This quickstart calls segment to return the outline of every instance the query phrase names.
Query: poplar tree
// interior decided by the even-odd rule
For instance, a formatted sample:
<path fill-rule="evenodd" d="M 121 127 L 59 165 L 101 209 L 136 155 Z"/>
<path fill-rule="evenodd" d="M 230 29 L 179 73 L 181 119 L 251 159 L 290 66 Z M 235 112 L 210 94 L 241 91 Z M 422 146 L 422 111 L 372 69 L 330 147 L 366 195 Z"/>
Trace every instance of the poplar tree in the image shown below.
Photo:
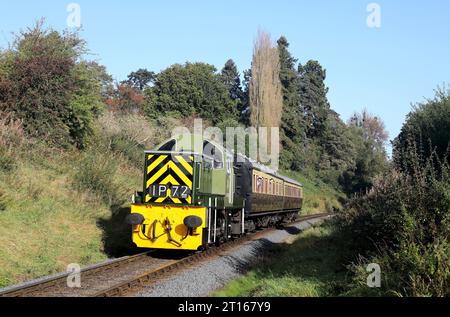
<path fill-rule="evenodd" d="M 255 127 L 279 127 L 281 119 L 283 101 L 281 83 L 279 78 L 280 68 L 278 50 L 272 44 L 269 34 L 259 30 L 255 43 L 253 55 L 252 68 L 252 75 L 249 90 L 251 119 L 251 124 Z"/>

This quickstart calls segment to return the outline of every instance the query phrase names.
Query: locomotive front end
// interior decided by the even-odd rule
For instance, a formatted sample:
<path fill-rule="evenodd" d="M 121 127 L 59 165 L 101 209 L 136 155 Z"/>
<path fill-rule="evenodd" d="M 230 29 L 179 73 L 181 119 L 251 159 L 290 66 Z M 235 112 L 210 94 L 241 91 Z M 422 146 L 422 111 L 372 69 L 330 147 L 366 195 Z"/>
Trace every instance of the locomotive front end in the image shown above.
<path fill-rule="evenodd" d="M 195 194 L 195 158 L 193 154 L 169 152 L 147 152 L 145 162 L 144 191 L 134 198 L 134 202 L 131 206 L 131 212 L 128 219 L 132 226 L 132 240 L 137 247 L 144 248 L 198 250 L 204 243 L 204 230 L 206 226 L 207 207 L 193 205 Z"/>

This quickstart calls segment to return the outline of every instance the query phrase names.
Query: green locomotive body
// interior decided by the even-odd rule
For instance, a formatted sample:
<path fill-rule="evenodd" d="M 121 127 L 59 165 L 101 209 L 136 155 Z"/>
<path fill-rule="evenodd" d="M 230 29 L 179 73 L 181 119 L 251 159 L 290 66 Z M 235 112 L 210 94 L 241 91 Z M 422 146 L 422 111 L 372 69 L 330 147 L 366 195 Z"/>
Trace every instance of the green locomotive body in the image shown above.
<path fill-rule="evenodd" d="M 129 221 L 132 225 L 132 239 L 137 246 L 143 248 L 196 250 L 204 248 L 211 244 L 222 243 L 234 237 L 242 235 L 259 227 L 265 227 L 294 219 L 301 209 L 303 198 L 302 186 L 297 182 L 281 175 L 263 165 L 257 163 L 239 154 L 235 155 L 223 147 L 199 135 L 183 134 L 164 142 L 154 151 L 145 152 L 144 190 L 134 195 Z"/>

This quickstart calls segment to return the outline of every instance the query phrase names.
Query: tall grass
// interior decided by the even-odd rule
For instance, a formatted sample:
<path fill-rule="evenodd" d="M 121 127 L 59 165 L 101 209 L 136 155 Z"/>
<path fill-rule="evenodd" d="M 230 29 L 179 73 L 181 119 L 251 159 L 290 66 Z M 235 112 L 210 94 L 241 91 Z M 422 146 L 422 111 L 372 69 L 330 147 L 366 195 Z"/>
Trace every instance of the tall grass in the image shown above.
<path fill-rule="evenodd" d="M 13 119 L 11 115 L 0 112 L 0 170 L 5 171 L 11 171 L 15 167 L 16 155 L 27 141 L 24 135 L 21 121 Z"/>
<path fill-rule="evenodd" d="M 0 287 L 26 280 L 32 278 L 65 270 L 68 263 L 77 263 L 84 265 L 97 262 L 108 257 L 111 251 L 105 248 L 123 248 L 128 241 L 116 235 L 113 229 L 123 222 L 121 218 L 116 216 L 122 206 L 126 207 L 131 193 L 142 186 L 142 167 L 134 165 L 122 151 L 114 149 L 110 144 L 109 134 L 101 129 L 96 129 L 95 134 L 90 137 L 90 144 L 82 151 L 75 149 L 57 149 L 33 139 L 28 139 L 23 133 L 20 122 L 8 120 L 0 116 L 0 246 Z M 133 126 L 131 117 L 127 128 L 118 123 L 121 132 L 127 135 L 126 140 L 132 140 L 143 129 L 142 125 Z M 130 141 L 130 147 L 143 140 Z M 142 159 L 142 150 L 137 150 Z"/>
<path fill-rule="evenodd" d="M 253 297 L 266 296 L 312 297 L 325 296 L 335 296 L 340 294 L 346 283 L 344 267 L 337 261 L 340 250 L 338 249 L 334 233 L 335 229 L 330 224 L 326 224 L 321 227 L 311 228 L 301 233 L 296 240 L 289 244 L 275 245 L 267 253 L 260 252 L 258 261 L 245 275 L 230 282 L 222 289 L 217 291 L 214 295 L 222 297 L 235 296 Z"/>
<path fill-rule="evenodd" d="M 153 149 L 157 144 L 170 137 L 171 131 L 174 127 L 181 125 L 182 121 L 177 119 L 169 118 L 149 120 L 141 115 L 135 114 L 105 112 L 99 119 L 96 125 L 97 133 L 90 143 L 97 147 L 100 144 L 106 148 L 128 159 L 130 163 L 137 167 L 142 168 L 143 162 L 143 151 Z"/>
<path fill-rule="evenodd" d="M 345 240 L 351 242 L 349 246 L 360 258 L 351 266 L 355 274 L 354 287 L 357 292 L 363 289 L 367 292 L 365 265 L 371 262 L 380 264 L 383 276 L 382 288 L 370 290 L 376 295 L 427 296 L 450 296 L 450 288 L 450 169 L 446 161 L 437 161 L 436 156 L 422 162 L 413 147 L 409 157 L 414 158 L 409 173 L 393 170 L 377 178 L 372 189 L 367 194 L 356 197 L 350 201 L 345 211 L 341 213 L 337 222 Z"/>
<path fill-rule="evenodd" d="M 121 195 L 121 188 L 115 178 L 118 168 L 118 158 L 113 153 L 101 151 L 91 148 L 84 153 L 83 153 L 75 172 L 73 179 L 75 187 L 80 191 L 88 190 L 96 194 L 99 200 L 101 200 L 107 203 L 107 205 L 121 205 L 124 201 Z"/>
<path fill-rule="evenodd" d="M 337 190 L 332 186 L 316 178 L 309 178 L 298 172 L 288 171 L 283 171 L 282 173 L 300 182 L 303 186 L 304 201 L 302 211 L 303 214 L 310 214 L 326 212 L 332 212 L 342 209 L 342 204 L 346 198 L 345 194 Z"/>

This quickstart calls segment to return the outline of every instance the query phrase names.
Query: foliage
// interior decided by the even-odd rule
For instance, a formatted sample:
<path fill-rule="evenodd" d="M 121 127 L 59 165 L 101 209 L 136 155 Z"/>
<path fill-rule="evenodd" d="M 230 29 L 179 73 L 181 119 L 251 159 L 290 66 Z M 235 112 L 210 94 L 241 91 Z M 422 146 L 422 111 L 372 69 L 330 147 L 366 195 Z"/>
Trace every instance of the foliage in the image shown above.
<path fill-rule="evenodd" d="M 359 193 L 371 188 L 375 177 L 389 169 L 384 146 L 387 138 L 387 134 L 384 129 L 384 123 L 378 118 L 369 114 L 365 109 L 360 113 L 355 113 L 349 121 L 347 131 L 349 134 L 351 142 L 354 151 L 352 156 L 355 162 L 350 163 L 339 177 L 339 182 L 343 190 L 348 194 L 355 193 Z"/>
<path fill-rule="evenodd" d="M 150 121 L 142 115 L 126 113 L 109 112 L 108 110 L 99 118 L 95 127 L 96 132 L 94 136 L 90 141 L 90 144 L 99 146 L 100 145 L 118 155 L 124 156 L 135 167 L 141 169 L 143 162 L 143 152 L 152 148 L 170 136 L 170 132 L 175 126 L 180 125 L 179 121 L 172 119 Z"/>
<path fill-rule="evenodd" d="M 277 48 L 273 47 L 271 42 L 270 35 L 260 30 L 257 36 L 254 47 L 252 65 L 252 75 L 249 88 L 250 121 L 252 126 L 256 128 L 263 127 L 269 128 L 274 127 L 280 127 L 283 103 L 282 89 L 279 77 L 280 71 L 280 65 L 279 56 Z M 271 148 L 270 143 L 268 143 L 266 148 Z"/>
<path fill-rule="evenodd" d="M 242 104 L 239 106 L 238 104 L 239 120 L 240 122 L 246 126 L 250 126 L 250 116 L 249 91 L 252 74 L 251 69 L 248 69 L 243 71 L 243 75 L 244 79 L 242 83 L 243 85 L 243 93 Z"/>
<path fill-rule="evenodd" d="M 449 138 L 446 128 L 450 122 L 448 98 L 448 94 L 440 91 L 435 98 L 417 107 L 409 114 L 400 134 L 394 142 L 394 163 L 391 169 L 376 177 L 370 190 L 366 193 L 355 196 L 339 216 L 336 223 L 342 235 L 342 240 L 348 242 L 347 249 L 353 250 L 353 263 L 350 267 L 354 274 L 351 289 L 348 294 L 412 296 L 450 296 L 450 192 L 450 169 L 447 144 Z M 384 139 L 380 123 L 365 114 L 352 117 L 352 127 L 364 135 L 362 139 L 367 152 L 379 148 Z M 366 273 L 365 266 L 369 263 L 378 263 L 382 270 L 382 288 L 367 291 L 365 284 Z M 378 131 L 378 137 L 369 137 L 372 131 Z M 424 146 L 423 135 L 428 141 L 428 145 Z M 363 127 L 369 123 L 370 129 Z M 360 119 L 366 117 L 365 122 Z"/>
<path fill-rule="evenodd" d="M 410 149 L 411 157 L 415 157 L 415 163 L 413 171 L 410 175 L 397 170 L 390 171 L 376 179 L 372 188 L 367 194 L 358 196 L 352 199 L 343 213 L 339 217 L 338 225 L 347 241 L 352 241 L 351 249 L 356 253 L 367 257 L 367 260 L 355 265 L 356 280 L 361 279 L 361 273 L 357 270 L 366 263 L 374 262 L 381 265 L 386 276 L 380 294 L 388 294 L 393 292 L 400 295 L 415 296 L 448 296 L 450 292 L 450 255 L 449 251 L 450 217 L 450 185 L 448 181 L 450 174 L 450 168 L 446 162 L 442 163 L 437 169 L 433 163 L 433 159 L 429 158 L 424 166 L 420 165 L 419 154 L 414 154 L 414 149 Z"/>
<path fill-rule="evenodd" d="M 108 75 L 103 67 L 94 62 L 80 62 L 74 66 L 73 71 L 74 74 L 77 79 L 77 87 L 70 101 L 70 106 L 72 110 L 71 119 L 68 124 L 71 134 L 72 139 L 77 141 L 78 147 L 84 147 L 86 137 L 92 133 L 92 126 L 95 119 L 101 114 L 104 109 L 104 105 L 102 93 L 106 84 L 104 80 L 108 81 Z"/>
<path fill-rule="evenodd" d="M 155 73 L 146 69 L 139 69 L 138 71 L 132 72 L 128 75 L 128 79 L 125 83 L 132 87 L 142 91 L 147 87 L 149 86 L 149 84 L 153 82 L 155 78 Z"/>
<path fill-rule="evenodd" d="M 302 207 L 302 214 L 311 214 L 325 212 L 334 212 L 342 209 L 342 203 L 346 200 L 345 194 L 339 191 L 334 187 L 325 183 L 320 178 L 313 178 L 310 176 L 305 176 L 303 172 L 287 171 L 282 171 L 282 174 L 296 180 L 302 184 L 303 188 L 303 194 L 305 198 Z"/>
<path fill-rule="evenodd" d="M 363 133 L 362 137 L 365 140 L 371 140 L 375 141 L 375 145 L 382 149 L 388 139 L 388 135 L 385 129 L 384 122 L 380 118 L 369 113 L 366 108 L 360 113 L 354 113 L 352 117 L 350 118 L 348 123 L 350 127 L 355 127 L 360 128 Z"/>
<path fill-rule="evenodd" d="M 282 85 L 283 99 L 282 123 L 281 126 L 282 132 L 281 139 L 282 145 L 281 164 L 284 168 L 297 170 L 301 170 L 305 165 L 299 158 L 303 158 L 302 148 L 306 146 L 305 126 L 303 116 L 301 111 L 299 90 L 300 78 L 295 66 L 297 59 L 293 58 L 291 54 L 288 50 L 289 44 L 286 38 L 283 36 L 277 41 L 278 46 L 280 65 L 280 80 Z"/>
<path fill-rule="evenodd" d="M 126 83 L 117 84 L 115 88 L 112 93 L 106 101 L 106 103 L 112 111 L 126 113 L 134 113 L 136 114 L 144 112 L 146 101 L 144 94 L 142 92 Z"/>
<path fill-rule="evenodd" d="M 114 178 L 111 177 L 115 175 L 118 169 L 117 159 L 113 153 L 108 153 L 105 149 L 91 148 L 82 153 L 82 158 L 76 169 L 76 172 L 73 179 L 75 187 L 79 190 L 88 190 L 98 195 L 101 200 L 106 202 L 109 205 L 120 206 L 123 202 L 125 192 L 122 192 L 119 184 L 115 182 Z M 105 159 L 105 154 L 108 154 L 108 159 Z"/>
<path fill-rule="evenodd" d="M 394 141 L 393 160 L 396 166 L 405 171 L 409 171 L 412 169 L 413 159 L 409 155 L 410 153 L 408 148 L 412 147 L 416 148 L 419 156 L 418 158 L 423 166 L 427 158 L 429 158 L 434 151 L 437 155 L 436 159 L 443 160 L 446 158 L 448 163 L 450 163 L 450 158 L 448 150 L 450 143 L 450 89 L 438 88 L 433 99 L 426 100 L 425 102 L 414 105 L 412 110 L 408 115 L 399 135 Z"/>
<path fill-rule="evenodd" d="M 57 145 L 64 146 L 71 144 L 83 147 L 85 137 L 89 132 L 94 117 L 101 110 L 101 86 L 98 82 L 103 75 L 98 72 L 102 69 L 81 61 L 81 57 L 85 50 L 85 43 L 77 34 L 68 32 L 60 33 L 51 29 L 44 29 L 42 20 L 33 27 L 19 33 L 10 49 L 1 52 L 0 64 L 0 111 L 11 113 L 16 118 L 22 120 L 24 129 L 30 136 L 39 137 Z"/>
<path fill-rule="evenodd" d="M 161 114 L 172 112 L 176 112 L 183 116 L 188 116 L 195 114 L 216 124 L 230 117 L 238 118 L 236 105 L 230 97 L 228 88 L 222 81 L 221 75 L 217 73 L 214 66 L 203 63 L 187 63 L 183 65 L 176 64 L 164 70 L 160 73 L 156 75 L 155 83 L 148 95 L 151 96 L 148 107 L 152 111 Z"/>
<path fill-rule="evenodd" d="M 312 177 L 318 177 L 337 188 L 341 186 L 350 194 L 371 186 L 372 177 L 383 170 L 378 165 L 384 165 L 386 161 L 384 150 L 378 150 L 383 147 L 384 143 L 375 149 L 369 149 L 368 143 L 372 144 L 372 133 L 366 139 L 363 132 L 368 131 L 374 125 L 366 125 L 359 127 L 362 132 L 356 131 L 353 124 L 346 125 L 335 111 L 331 109 L 327 97 L 328 88 L 325 86 L 326 72 L 317 61 L 310 60 L 304 65 L 300 64 L 296 67 L 297 60 L 289 53 L 289 43 L 283 35 L 278 41 L 278 47 L 280 62 L 280 80 L 282 84 L 283 100 L 283 106 L 281 142 L 282 142 L 281 165 L 284 169 L 299 171 Z M 380 132 L 385 133 L 381 120 L 377 120 Z"/>
<path fill-rule="evenodd" d="M 304 65 L 298 65 L 298 72 L 300 76 L 300 101 L 305 118 L 306 132 L 309 137 L 314 137 L 321 136 L 325 129 L 329 111 L 330 105 L 326 96 L 328 89 L 325 85 L 324 82 L 326 78 L 326 71 L 317 61 L 311 60 Z"/>
<path fill-rule="evenodd" d="M 23 145 L 27 143 L 24 134 L 21 121 L 13 119 L 11 114 L 5 114 L 0 112 L 0 171 L 10 172 L 16 167 L 17 153 L 23 146 Z"/>
<path fill-rule="evenodd" d="M 230 58 L 225 64 L 221 72 L 221 79 L 223 83 L 227 86 L 229 93 L 231 99 L 237 103 L 237 107 L 240 108 L 240 104 L 242 103 L 243 93 L 241 85 L 240 75 L 237 69 L 235 62 Z"/>

